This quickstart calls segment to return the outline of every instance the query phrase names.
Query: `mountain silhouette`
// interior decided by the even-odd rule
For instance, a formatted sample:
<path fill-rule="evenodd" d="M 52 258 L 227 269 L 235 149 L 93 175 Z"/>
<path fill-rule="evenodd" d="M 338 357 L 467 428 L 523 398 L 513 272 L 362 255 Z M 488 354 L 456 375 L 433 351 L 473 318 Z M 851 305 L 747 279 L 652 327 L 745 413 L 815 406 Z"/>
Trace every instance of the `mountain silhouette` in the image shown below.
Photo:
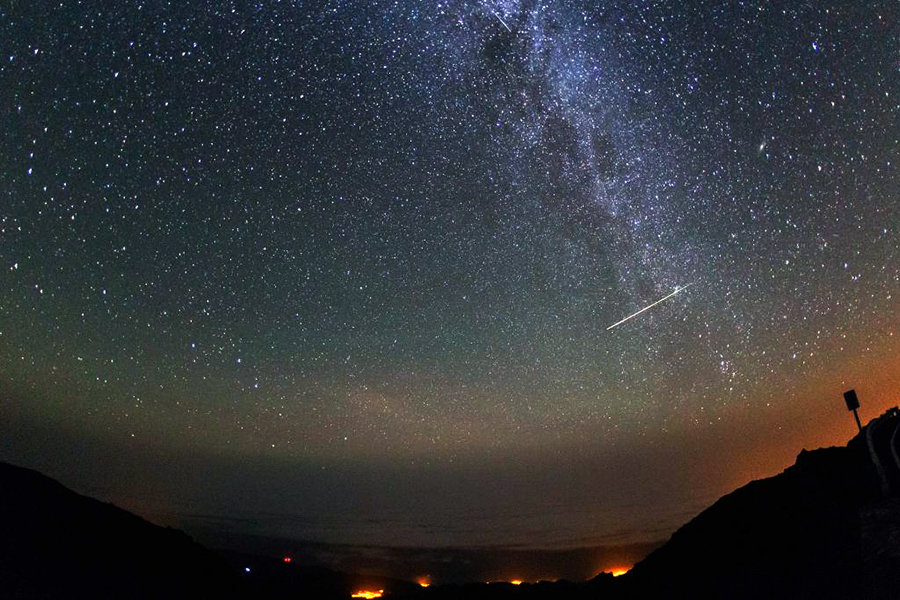
<path fill-rule="evenodd" d="M 794 465 L 772 478 L 754 481 L 725 496 L 675 532 L 671 538 L 619 579 L 605 573 L 585 583 L 560 582 L 503 586 L 471 585 L 430 589 L 419 597 L 435 600 L 458 598 L 511 598 L 633 600 L 666 598 L 687 599 L 840 599 L 895 600 L 900 598 L 900 411 L 895 407 L 871 422 L 845 446 L 801 451 Z"/>
<path fill-rule="evenodd" d="M 725 496 L 673 534 L 671 539 L 635 566 L 627 576 L 629 597 L 846 599 L 853 598 L 900 598 L 900 461 L 897 456 L 900 425 L 900 415 L 895 407 L 870 423 L 844 447 L 833 447 L 801 452 L 794 465 L 774 477 L 752 482 Z"/>
<path fill-rule="evenodd" d="M 135 515 L 119 508 L 76 493 L 38 472 L 0 462 L 0 598 L 44 598 L 235 598 L 237 593 L 236 576 L 223 560 L 203 548 L 182 532 L 154 525 Z"/>
<path fill-rule="evenodd" d="M 115 506 L 78 494 L 52 479 L 32 470 L 0 462 L 0 599 L 144 599 L 211 598 L 228 600 L 242 598 L 261 600 L 306 597 L 324 600 L 345 600 L 357 589 L 390 589 L 402 594 L 420 587 L 415 583 L 381 577 L 348 574 L 321 567 L 286 563 L 283 558 L 225 550 L 209 551 L 180 530 L 158 526 Z"/>
<path fill-rule="evenodd" d="M 287 564 L 279 557 L 208 551 L 178 530 L 156 526 L 126 511 L 76 493 L 34 471 L 0 462 L 0 598 L 291 598 L 296 597 L 345 598 L 355 589 L 384 589 L 386 598 L 450 599 L 461 598 L 586 598 L 634 600 L 648 598 L 900 599 L 900 412 L 895 407 L 870 423 L 845 446 L 800 452 L 794 465 L 774 477 L 752 482 L 725 496 L 674 533 L 671 538 L 620 578 L 605 573 L 587 582 L 437 585 L 424 589 L 412 583 L 384 578 L 349 575 L 322 568 Z"/>

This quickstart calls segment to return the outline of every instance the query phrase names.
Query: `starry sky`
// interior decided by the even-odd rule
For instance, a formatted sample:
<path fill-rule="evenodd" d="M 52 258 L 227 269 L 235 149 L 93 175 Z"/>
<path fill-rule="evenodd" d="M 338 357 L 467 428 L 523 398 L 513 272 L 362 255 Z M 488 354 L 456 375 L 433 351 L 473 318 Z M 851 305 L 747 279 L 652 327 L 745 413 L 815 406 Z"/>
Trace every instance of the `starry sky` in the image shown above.
<path fill-rule="evenodd" d="M 900 382 L 900 42 L 897 2 L 545 1 L 110 2 L 37 0 L 0 5 L 0 458 L 43 469 L 69 484 L 146 514 L 218 515 L 249 529 L 327 540 L 412 544 L 570 545 L 657 539 L 727 490 L 786 467 L 801 448 L 844 443 L 856 430 L 840 396 L 850 386 L 859 390 L 864 420 L 896 404 Z M 678 289 L 677 295 L 613 329 L 609 326 Z"/>

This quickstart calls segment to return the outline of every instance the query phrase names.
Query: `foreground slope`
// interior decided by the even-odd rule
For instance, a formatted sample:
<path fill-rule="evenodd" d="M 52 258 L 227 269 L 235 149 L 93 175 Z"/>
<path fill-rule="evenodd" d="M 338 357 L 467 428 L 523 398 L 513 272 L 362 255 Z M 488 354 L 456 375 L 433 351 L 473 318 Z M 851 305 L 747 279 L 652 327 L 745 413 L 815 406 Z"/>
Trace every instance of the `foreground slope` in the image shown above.
<path fill-rule="evenodd" d="M 157 527 L 128 512 L 75 493 L 37 472 L 0 463 L 0 598 L 292 598 L 296 597 L 347 598 L 356 589 L 384 589 L 385 597 L 445 600 L 458 598 L 625 599 L 652 598 L 739 598 L 900 599 L 900 411 L 893 409 L 867 425 L 847 446 L 800 452 L 795 464 L 776 476 L 751 483 L 722 498 L 676 532 L 671 539 L 619 579 L 606 574 L 584 583 L 438 585 L 423 589 L 409 582 L 344 575 L 323 569 L 287 565 L 277 558 L 225 553 L 232 568 L 179 531 Z"/>
<path fill-rule="evenodd" d="M 4 598 L 234 598 L 234 575 L 218 557 L 202 548 L 182 532 L 156 526 L 124 510 L 75 493 L 50 478 L 30 470 L 0 462 L 0 594 Z"/>
<path fill-rule="evenodd" d="M 630 596 L 749 598 L 900 598 L 900 467 L 896 458 L 900 415 L 893 409 L 870 424 L 846 446 L 800 452 L 795 464 L 773 478 L 752 482 L 726 496 L 677 531 L 668 542 L 648 556 L 628 574 Z"/>

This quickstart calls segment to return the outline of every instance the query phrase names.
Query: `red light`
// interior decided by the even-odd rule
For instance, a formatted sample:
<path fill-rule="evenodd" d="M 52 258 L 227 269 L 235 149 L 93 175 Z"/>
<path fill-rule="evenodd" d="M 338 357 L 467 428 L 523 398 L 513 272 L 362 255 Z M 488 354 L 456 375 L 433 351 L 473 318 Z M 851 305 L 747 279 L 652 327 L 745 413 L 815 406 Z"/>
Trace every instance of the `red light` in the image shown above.
<path fill-rule="evenodd" d="M 286 563 L 290 563 L 292 562 L 292 558 L 287 556 L 283 558 L 283 562 Z"/>

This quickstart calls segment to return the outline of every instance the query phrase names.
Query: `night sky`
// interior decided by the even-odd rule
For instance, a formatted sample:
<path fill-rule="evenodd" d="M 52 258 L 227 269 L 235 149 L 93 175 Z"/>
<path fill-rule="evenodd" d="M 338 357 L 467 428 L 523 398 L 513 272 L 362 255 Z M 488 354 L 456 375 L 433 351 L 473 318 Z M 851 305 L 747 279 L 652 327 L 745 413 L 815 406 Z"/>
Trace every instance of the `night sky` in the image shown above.
<path fill-rule="evenodd" d="M 801 448 L 844 443 L 856 430 L 840 394 L 855 386 L 865 420 L 896 404 L 900 393 L 900 10 L 893 0 L 869 2 L 438 2 L 48 2 L 5 1 L 0 8 L 0 458 L 40 469 L 68 484 L 150 516 L 234 518 L 237 528 L 326 540 L 406 545 L 479 544 L 570 545 L 657 540 L 727 490 L 785 468 Z M 677 290 L 675 295 L 615 328 L 609 326 Z"/>

